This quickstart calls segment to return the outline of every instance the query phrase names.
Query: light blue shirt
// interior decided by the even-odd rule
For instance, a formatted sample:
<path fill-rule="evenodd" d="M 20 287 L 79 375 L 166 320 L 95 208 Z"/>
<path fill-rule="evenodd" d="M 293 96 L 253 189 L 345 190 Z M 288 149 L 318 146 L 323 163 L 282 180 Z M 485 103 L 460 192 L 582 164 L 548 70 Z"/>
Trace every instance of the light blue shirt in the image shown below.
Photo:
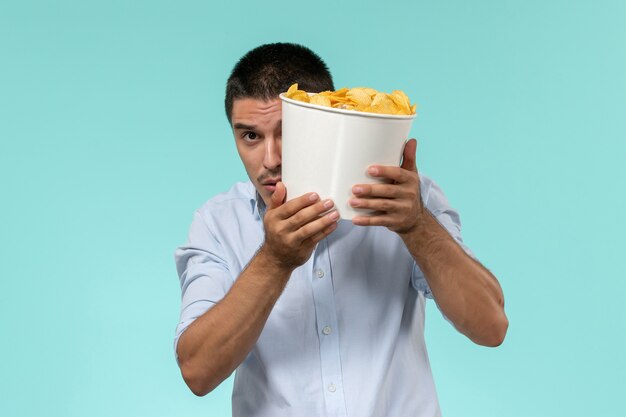
<path fill-rule="evenodd" d="M 432 298 L 427 282 L 398 235 L 383 227 L 359 227 L 341 220 L 336 231 L 319 243 L 310 259 L 294 271 L 284 291 L 276 303 L 254 348 L 236 371 L 232 401 L 233 416 L 251 417 L 310 416 L 385 417 L 395 416 L 430 417 L 441 415 L 424 339 L 425 297 Z M 263 242 L 264 231 L 254 186 L 247 182 L 234 185 L 228 192 L 216 196 L 195 212 L 187 244 L 177 250 L 175 256 L 182 292 L 181 314 L 175 337 L 175 350 L 180 336 L 192 322 L 222 299 Z M 449 205 L 440 188 L 428 178 L 421 176 L 421 195 L 427 208 L 469 254 L 461 239 L 459 216 Z"/>

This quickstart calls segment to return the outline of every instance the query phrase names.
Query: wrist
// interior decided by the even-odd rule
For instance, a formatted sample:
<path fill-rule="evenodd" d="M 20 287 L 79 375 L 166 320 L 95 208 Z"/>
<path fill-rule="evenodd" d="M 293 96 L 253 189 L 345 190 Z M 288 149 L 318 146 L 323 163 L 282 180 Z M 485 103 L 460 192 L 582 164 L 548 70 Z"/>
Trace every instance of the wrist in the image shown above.
<path fill-rule="evenodd" d="M 288 264 L 283 261 L 278 257 L 268 248 L 266 243 L 263 244 L 258 251 L 256 256 L 257 260 L 261 265 L 265 269 L 272 272 L 272 275 L 282 278 L 288 279 L 296 266 Z"/>
<path fill-rule="evenodd" d="M 417 217 L 417 221 L 412 228 L 403 233 L 398 233 L 407 247 L 411 249 L 422 248 L 429 246 L 432 241 L 440 236 L 441 226 L 432 214 L 425 208 L 421 208 Z"/>
<path fill-rule="evenodd" d="M 428 232 L 428 231 L 432 226 L 431 221 L 435 221 L 431 213 L 421 204 L 413 218 L 414 220 L 413 224 L 408 228 L 401 231 L 397 231 L 398 235 L 406 242 L 406 240 L 421 236 Z"/>

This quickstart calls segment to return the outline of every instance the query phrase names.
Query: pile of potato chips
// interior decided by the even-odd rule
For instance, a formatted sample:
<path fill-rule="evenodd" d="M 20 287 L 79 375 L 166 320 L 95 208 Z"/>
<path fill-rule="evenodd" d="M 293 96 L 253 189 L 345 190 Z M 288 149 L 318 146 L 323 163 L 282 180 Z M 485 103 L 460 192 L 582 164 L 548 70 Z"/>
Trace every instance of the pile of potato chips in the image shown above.
<path fill-rule="evenodd" d="M 342 109 L 382 114 L 401 115 L 412 115 L 416 113 L 416 105 L 411 105 L 408 97 L 402 90 L 395 90 L 390 94 L 383 93 L 370 88 L 344 88 L 334 91 L 325 91 L 317 94 L 311 95 L 304 91 L 298 89 L 298 83 L 291 85 L 284 97 L 313 104 Z"/>

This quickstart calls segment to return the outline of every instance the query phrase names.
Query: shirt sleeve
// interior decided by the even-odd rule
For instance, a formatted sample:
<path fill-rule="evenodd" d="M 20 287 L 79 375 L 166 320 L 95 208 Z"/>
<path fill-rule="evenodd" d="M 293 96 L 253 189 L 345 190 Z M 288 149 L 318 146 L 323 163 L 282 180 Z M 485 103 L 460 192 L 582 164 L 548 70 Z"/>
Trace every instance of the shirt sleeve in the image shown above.
<path fill-rule="evenodd" d="M 175 252 L 175 260 L 181 288 L 181 297 L 180 318 L 176 329 L 174 343 L 174 351 L 178 362 L 177 347 L 179 339 L 182 334 L 194 320 L 201 316 L 223 298 L 233 284 L 233 280 L 219 240 L 211 231 L 197 210 L 191 225 L 187 244 L 178 248 Z"/>
<path fill-rule="evenodd" d="M 432 214 L 435 218 L 464 250 L 467 254 L 476 259 L 473 253 L 463 242 L 461 234 L 461 226 L 460 217 L 457 211 L 450 206 L 448 201 L 440 187 L 433 181 L 426 177 L 421 177 L 421 196 L 425 206 Z M 417 264 L 414 264 L 412 275 L 412 284 L 415 289 L 423 292 L 427 298 L 433 298 L 432 293 L 423 273 Z"/>

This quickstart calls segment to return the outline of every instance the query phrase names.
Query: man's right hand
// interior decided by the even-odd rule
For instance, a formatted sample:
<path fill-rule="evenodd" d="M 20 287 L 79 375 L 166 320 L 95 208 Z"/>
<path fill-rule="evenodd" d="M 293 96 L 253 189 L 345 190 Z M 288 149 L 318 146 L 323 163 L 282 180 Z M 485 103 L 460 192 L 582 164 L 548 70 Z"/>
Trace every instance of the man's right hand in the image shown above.
<path fill-rule="evenodd" d="M 286 188 L 283 182 L 278 182 L 272 195 L 270 205 L 264 215 L 265 241 L 259 252 L 275 265 L 280 268 L 290 272 L 307 261 L 311 255 L 317 243 L 334 231 L 337 227 L 337 222 L 339 215 L 331 200 L 320 201 L 319 195 L 315 193 L 309 193 L 285 202 L 286 194 Z"/>

